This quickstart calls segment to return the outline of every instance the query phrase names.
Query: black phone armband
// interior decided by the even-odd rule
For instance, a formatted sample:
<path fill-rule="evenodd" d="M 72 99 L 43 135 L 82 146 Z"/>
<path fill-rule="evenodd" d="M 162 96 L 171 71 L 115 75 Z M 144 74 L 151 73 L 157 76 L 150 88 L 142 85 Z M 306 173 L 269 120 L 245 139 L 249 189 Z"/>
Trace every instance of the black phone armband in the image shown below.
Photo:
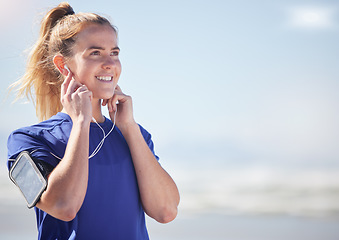
<path fill-rule="evenodd" d="M 43 161 L 37 159 L 30 156 L 29 152 L 23 151 L 18 155 L 16 159 L 8 159 L 14 162 L 11 167 L 9 172 L 9 176 L 12 182 L 19 188 L 25 199 L 27 203 L 27 207 L 30 208 L 34 207 L 47 187 L 47 175 L 54 169 L 51 165 Z"/>

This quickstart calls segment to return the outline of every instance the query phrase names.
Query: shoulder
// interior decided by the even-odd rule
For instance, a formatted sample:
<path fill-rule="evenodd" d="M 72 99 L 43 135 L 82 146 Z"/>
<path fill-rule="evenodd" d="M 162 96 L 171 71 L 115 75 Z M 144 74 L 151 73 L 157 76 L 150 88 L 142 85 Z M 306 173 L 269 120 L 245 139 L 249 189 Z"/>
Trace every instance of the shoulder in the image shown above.
<path fill-rule="evenodd" d="M 15 158 L 20 152 L 25 151 L 30 151 L 49 148 L 54 144 L 56 144 L 59 142 L 67 142 L 72 123 L 69 118 L 66 117 L 69 115 L 58 114 L 45 121 L 29 126 L 18 129 L 14 131 L 9 135 L 7 143 L 8 154 L 8 158 Z"/>

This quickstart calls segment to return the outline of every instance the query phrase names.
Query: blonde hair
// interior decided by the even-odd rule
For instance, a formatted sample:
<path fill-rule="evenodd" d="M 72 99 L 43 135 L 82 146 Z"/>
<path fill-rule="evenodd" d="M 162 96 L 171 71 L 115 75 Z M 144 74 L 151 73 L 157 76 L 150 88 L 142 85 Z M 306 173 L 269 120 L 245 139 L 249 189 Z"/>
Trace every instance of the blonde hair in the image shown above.
<path fill-rule="evenodd" d="M 66 60 L 72 56 L 72 50 L 73 46 L 76 41 L 76 35 L 90 24 L 110 25 L 117 34 L 116 28 L 105 18 L 93 13 L 79 13 L 75 14 L 71 6 L 68 3 L 64 2 L 52 9 L 46 14 L 41 23 L 40 35 L 36 43 L 31 50 L 28 60 L 26 71 L 22 78 L 11 86 L 17 89 L 17 97 L 25 96 L 34 102 L 36 110 L 36 114 L 40 121 L 47 119 L 54 115 L 62 109 L 60 98 L 61 85 L 64 79 L 64 77 L 55 66 L 53 62 L 53 57 L 58 54 L 63 55 Z"/>

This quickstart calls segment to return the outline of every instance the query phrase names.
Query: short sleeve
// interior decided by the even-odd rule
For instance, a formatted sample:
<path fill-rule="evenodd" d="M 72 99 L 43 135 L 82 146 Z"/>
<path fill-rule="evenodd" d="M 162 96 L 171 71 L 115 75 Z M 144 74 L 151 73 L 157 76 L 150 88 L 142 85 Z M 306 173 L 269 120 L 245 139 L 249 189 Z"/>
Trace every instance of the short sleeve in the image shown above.
<path fill-rule="evenodd" d="M 140 125 L 139 124 L 140 130 L 148 146 L 155 157 L 159 162 L 159 157 L 156 155 L 154 147 L 154 143 L 153 143 L 151 134 Z"/>
<path fill-rule="evenodd" d="M 51 150 L 45 140 L 37 134 L 33 133 L 26 129 L 19 129 L 10 134 L 8 138 L 7 145 L 7 151 L 8 149 L 7 156 L 9 161 L 7 163 L 8 168 L 10 168 L 13 161 L 10 161 L 10 159 L 15 159 L 21 151 L 28 151 L 31 155 L 33 157 L 46 162 L 54 167 L 60 162 L 56 158 L 51 155 Z"/>

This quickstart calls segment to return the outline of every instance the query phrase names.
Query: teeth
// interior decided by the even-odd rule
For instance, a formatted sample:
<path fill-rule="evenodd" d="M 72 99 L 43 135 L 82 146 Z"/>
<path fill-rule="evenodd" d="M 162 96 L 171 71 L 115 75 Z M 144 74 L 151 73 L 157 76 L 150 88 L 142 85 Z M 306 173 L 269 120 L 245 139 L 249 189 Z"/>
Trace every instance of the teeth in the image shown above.
<path fill-rule="evenodd" d="M 112 77 L 108 76 L 98 76 L 96 77 L 98 80 L 105 81 L 111 81 L 112 79 Z"/>

